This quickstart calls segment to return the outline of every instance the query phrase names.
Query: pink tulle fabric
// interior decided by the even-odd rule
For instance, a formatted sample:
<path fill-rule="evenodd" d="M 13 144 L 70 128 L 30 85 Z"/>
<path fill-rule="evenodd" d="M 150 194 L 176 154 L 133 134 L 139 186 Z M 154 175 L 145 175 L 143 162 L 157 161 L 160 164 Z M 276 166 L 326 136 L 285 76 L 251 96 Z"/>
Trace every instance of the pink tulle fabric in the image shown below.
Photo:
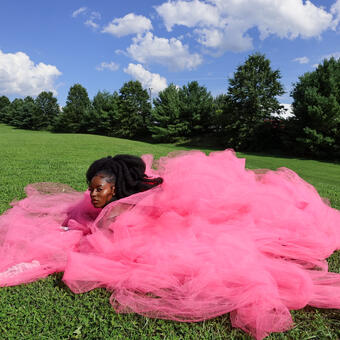
<path fill-rule="evenodd" d="M 291 170 L 284 168 L 273 171 L 253 171 L 245 169 L 245 160 L 237 158 L 231 150 L 212 153 L 208 156 L 198 151 L 169 155 L 160 159 L 152 169 L 152 156 L 144 156 L 149 175 L 163 177 L 164 183 L 159 187 L 113 202 L 101 210 L 91 207 L 88 193 L 83 194 L 69 190 L 40 190 L 35 186 L 28 186 L 26 199 L 15 203 L 0 219 L 0 285 L 5 286 L 28 282 L 57 271 L 64 271 L 64 281 L 76 294 L 103 286 L 112 292 L 110 301 L 117 312 L 135 312 L 146 316 L 187 322 L 198 321 L 230 313 L 232 324 L 250 333 L 259 340 L 271 333 L 287 330 L 293 326 L 289 310 L 302 308 L 307 305 L 326 308 L 340 308 L 340 275 L 328 272 L 326 258 L 340 247 L 340 212 L 332 208 L 318 195 L 317 191 Z"/>

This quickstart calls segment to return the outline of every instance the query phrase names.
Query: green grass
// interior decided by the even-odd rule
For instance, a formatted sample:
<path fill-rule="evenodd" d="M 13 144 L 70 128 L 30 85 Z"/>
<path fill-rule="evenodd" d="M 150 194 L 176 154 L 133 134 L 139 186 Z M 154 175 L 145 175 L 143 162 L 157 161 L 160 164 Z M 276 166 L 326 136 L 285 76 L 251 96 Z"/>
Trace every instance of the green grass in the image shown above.
<path fill-rule="evenodd" d="M 62 274 L 57 274 L 30 284 L 0 289 L 0 339 L 213 339 L 251 339 L 241 331 L 231 327 L 228 315 L 204 322 L 188 324 L 162 320 L 150 319 L 134 314 L 116 314 L 109 303 L 109 292 L 100 288 L 85 294 L 75 295 L 61 281 Z M 121 139 L 89 135 L 61 134 L 16 130 L 0 124 L 0 212 L 5 211 L 13 199 L 23 198 L 25 185 L 32 182 L 49 181 L 66 183 L 78 190 L 84 190 L 86 186 L 84 174 L 88 166 L 92 161 L 101 157 L 118 153 L 129 153 L 139 155 L 152 152 L 157 158 L 171 151 L 186 149 L 168 145 L 157 145 Z M 321 196 L 329 198 L 333 207 L 340 209 L 340 165 L 318 161 L 249 154 L 238 154 L 246 159 L 247 168 L 267 168 L 274 169 L 284 166 L 292 169 L 317 188 Z M 267 339 L 340 339 L 340 310 L 324 310 L 308 307 L 302 310 L 292 312 L 296 326 L 291 331 L 272 335 Z M 340 254 L 336 253 L 329 260 L 331 270 L 340 272 Z"/>

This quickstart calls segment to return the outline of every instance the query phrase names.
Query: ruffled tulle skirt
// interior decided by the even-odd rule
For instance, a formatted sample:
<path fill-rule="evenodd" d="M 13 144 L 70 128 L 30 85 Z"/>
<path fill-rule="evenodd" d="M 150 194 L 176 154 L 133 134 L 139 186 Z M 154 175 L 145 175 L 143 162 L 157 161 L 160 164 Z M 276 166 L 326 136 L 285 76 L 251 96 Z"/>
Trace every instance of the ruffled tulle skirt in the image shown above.
<path fill-rule="evenodd" d="M 91 207 L 88 193 L 82 194 L 63 187 L 64 190 L 46 189 L 46 185 L 27 187 L 27 199 L 18 202 L 0 218 L 0 285 L 5 286 L 31 281 L 57 271 L 64 271 L 64 281 L 76 294 L 103 286 L 112 292 L 110 301 L 117 312 L 135 312 L 147 316 L 182 321 L 198 321 L 230 313 L 233 325 L 250 333 L 259 340 L 272 332 L 284 331 L 293 326 L 289 310 L 302 308 L 307 305 L 328 308 L 340 308 L 340 275 L 328 272 L 326 258 L 340 247 L 340 213 L 325 202 L 314 188 L 289 169 L 282 168 L 276 171 L 254 171 L 245 169 L 245 160 L 237 158 L 231 150 L 206 154 L 196 151 L 162 157 L 151 169 L 152 157 L 144 156 L 149 175 L 163 177 L 164 182 L 161 186 L 112 203 L 102 210 Z"/>

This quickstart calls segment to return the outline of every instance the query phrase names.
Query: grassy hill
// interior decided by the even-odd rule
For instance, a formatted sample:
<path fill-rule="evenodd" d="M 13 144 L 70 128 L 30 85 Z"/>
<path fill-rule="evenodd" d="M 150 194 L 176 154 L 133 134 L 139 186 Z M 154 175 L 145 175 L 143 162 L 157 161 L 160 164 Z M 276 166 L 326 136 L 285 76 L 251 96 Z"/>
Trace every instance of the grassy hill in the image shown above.
<path fill-rule="evenodd" d="M 186 324 L 145 318 L 135 314 L 116 314 L 109 303 L 109 293 L 101 288 L 85 294 L 75 295 L 61 281 L 61 273 L 31 284 L 0 289 L 0 339 L 7 339 L 215 339 L 249 339 L 244 333 L 231 327 L 228 315 L 199 323 Z M 187 149 L 165 144 L 151 144 L 127 140 L 92 135 L 72 134 L 54 134 L 43 132 L 17 130 L 0 124 L 0 212 L 5 212 L 12 200 L 23 198 L 25 185 L 32 182 L 49 181 L 66 183 L 78 190 L 86 189 L 85 173 L 90 163 L 98 158 L 119 153 L 128 153 L 138 155 L 151 152 L 157 158 L 173 151 Z M 333 207 L 340 209 L 340 165 L 318 161 L 250 154 L 238 154 L 239 157 L 245 157 L 247 168 L 266 168 L 275 169 L 283 166 L 291 168 L 303 178 L 315 186 L 321 196 L 329 198 Z M 283 334 L 270 335 L 269 339 L 340 339 L 340 310 L 320 310 L 308 307 L 300 311 L 293 312 L 296 328 Z M 336 253 L 329 260 L 331 270 L 340 272 L 340 254 Z"/>

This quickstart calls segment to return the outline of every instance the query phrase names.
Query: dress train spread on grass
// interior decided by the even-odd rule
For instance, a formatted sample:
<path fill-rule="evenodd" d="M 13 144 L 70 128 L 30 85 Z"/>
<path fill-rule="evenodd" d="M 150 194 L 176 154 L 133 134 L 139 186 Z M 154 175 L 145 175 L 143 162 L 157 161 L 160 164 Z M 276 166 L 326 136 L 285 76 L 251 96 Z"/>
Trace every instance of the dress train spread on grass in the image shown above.
<path fill-rule="evenodd" d="M 187 322 L 204 320 L 230 312 L 233 326 L 238 327 L 261 339 L 271 333 L 287 330 L 293 326 L 289 310 L 302 308 L 307 305 L 325 308 L 340 308 L 340 274 L 329 273 L 326 258 L 340 247 L 340 212 L 330 207 L 318 194 L 314 188 L 289 169 L 254 171 L 245 169 L 245 160 L 237 158 L 231 150 L 212 153 L 208 156 L 198 151 L 169 155 L 160 159 L 152 170 L 152 156 L 142 157 L 147 165 L 147 175 L 160 176 L 165 180 L 161 186 L 111 203 L 103 209 L 92 208 L 88 192 L 78 193 L 63 185 L 41 184 L 30 185 L 26 188 L 27 198 L 17 202 L 0 219 L 0 286 L 7 286 L 30 282 L 54 272 L 64 271 L 63 281 L 77 294 L 99 287 L 104 287 L 112 292 L 110 301 L 117 312 L 135 312 L 146 316 Z"/>

